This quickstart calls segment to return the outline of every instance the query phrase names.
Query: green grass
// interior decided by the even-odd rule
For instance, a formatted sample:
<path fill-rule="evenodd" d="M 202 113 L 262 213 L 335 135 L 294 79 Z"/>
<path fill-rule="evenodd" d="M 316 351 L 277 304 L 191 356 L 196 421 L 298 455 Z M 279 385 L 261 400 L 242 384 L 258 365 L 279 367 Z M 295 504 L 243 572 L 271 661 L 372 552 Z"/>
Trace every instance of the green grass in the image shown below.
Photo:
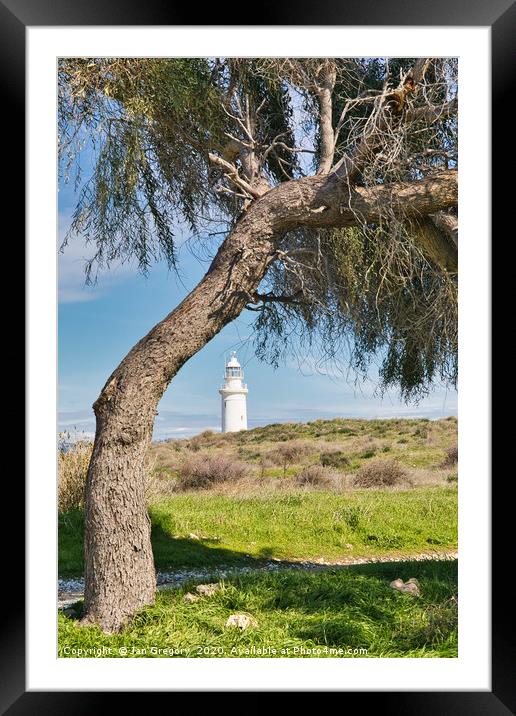
<path fill-rule="evenodd" d="M 159 592 L 155 604 L 139 612 L 128 627 L 119 634 L 105 635 L 96 627 L 78 627 L 78 619 L 59 614 L 59 657 L 148 657 L 324 657 L 331 656 L 368 658 L 381 657 L 457 657 L 457 563 L 451 562 L 406 562 L 364 565 L 316 572 L 301 570 L 247 574 L 228 578 L 214 596 L 189 605 L 183 601 L 184 592 L 194 589 L 191 583 L 182 589 Z M 397 578 L 417 577 L 421 586 L 421 597 L 415 597 L 390 589 L 389 582 Z M 247 613 L 257 621 L 257 627 L 243 631 L 224 628 L 225 621 L 232 613 Z"/>
<path fill-rule="evenodd" d="M 151 506 L 152 539 L 156 568 L 163 571 L 171 568 L 246 564 L 260 559 L 337 560 L 346 558 L 394 555 L 410 556 L 419 552 L 454 549 L 457 545 L 457 488 L 452 482 L 446 487 L 392 491 L 384 490 L 358 490 L 344 494 L 316 491 L 312 492 L 268 493 L 259 496 L 182 493 L 167 498 Z M 76 576 L 82 574 L 83 519 L 78 511 L 59 516 L 59 575 Z M 197 535 L 201 539 L 189 538 L 190 534 Z"/>

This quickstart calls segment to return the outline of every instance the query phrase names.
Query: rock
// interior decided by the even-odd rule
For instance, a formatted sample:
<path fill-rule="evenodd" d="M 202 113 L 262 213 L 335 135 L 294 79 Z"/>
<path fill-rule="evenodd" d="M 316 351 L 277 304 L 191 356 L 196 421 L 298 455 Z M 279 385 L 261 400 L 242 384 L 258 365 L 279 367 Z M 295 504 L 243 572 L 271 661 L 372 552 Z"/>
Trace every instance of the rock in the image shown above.
<path fill-rule="evenodd" d="M 183 600 L 184 601 L 188 603 L 194 603 L 198 601 L 199 601 L 200 597 L 199 596 L 189 592 L 184 595 Z"/>
<path fill-rule="evenodd" d="M 197 593 L 203 596 L 210 597 L 222 587 L 217 583 L 212 583 L 210 584 L 203 584 L 197 585 L 196 589 Z"/>
<path fill-rule="evenodd" d="M 414 596 L 418 596 L 420 595 L 420 591 L 418 585 L 413 582 L 407 582 L 402 586 L 400 591 L 411 594 Z"/>
<path fill-rule="evenodd" d="M 403 587 L 404 583 L 400 578 L 398 578 L 390 583 L 390 586 L 391 588 L 400 590 Z"/>
<path fill-rule="evenodd" d="M 420 596 L 420 589 L 418 580 L 415 578 L 410 578 L 406 583 L 401 579 L 399 578 L 390 583 L 390 587 L 397 590 L 402 592 L 411 594 L 414 596 Z"/>
<path fill-rule="evenodd" d="M 232 614 L 227 620 L 225 624 L 225 628 L 236 627 L 244 630 L 250 627 L 254 628 L 258 626 L 256 620 L 249 616 L 245 614 Z"/>
<path fill-rule="evenodd" d="M 194 533 L 189 533 L 188 538 L 191 539 L 196 540 L 200 540 L 200 537 Z"/>

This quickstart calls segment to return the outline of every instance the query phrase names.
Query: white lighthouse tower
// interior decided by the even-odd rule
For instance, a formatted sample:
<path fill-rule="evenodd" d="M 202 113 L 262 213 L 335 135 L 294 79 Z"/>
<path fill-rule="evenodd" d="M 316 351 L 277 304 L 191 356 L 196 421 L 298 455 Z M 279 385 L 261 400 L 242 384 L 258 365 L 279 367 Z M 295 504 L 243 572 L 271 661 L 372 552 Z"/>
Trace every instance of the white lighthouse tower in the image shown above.
<path fill-rule="evenodd" d="M 243 383 L 243 371 L 237 359 L 235 351 L 233 353 L 225 368 L 225 381 L 219 391 L 222 398 L 222 432 L 234 432 L 242 430 L 247 430 L 247 415 L 246 398 L 248 391 L 247 385 Z"/>

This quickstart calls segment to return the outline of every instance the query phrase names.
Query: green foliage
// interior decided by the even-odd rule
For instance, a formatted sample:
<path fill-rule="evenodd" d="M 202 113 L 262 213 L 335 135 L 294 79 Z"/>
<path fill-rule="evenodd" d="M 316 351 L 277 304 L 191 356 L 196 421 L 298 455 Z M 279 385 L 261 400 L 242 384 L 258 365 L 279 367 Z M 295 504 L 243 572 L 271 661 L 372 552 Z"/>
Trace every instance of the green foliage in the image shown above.
<path fill-rule="evenodd" d="M 64 171 L 69 173 L 80 158 L 80 149 L 86 139 L 97 152 L 92 177 L 82 186 L 70 233 L 79 233 L 97 247 L 88 271 L 90 276 L 92 268 L 120 260 L 136 259 L 140 268 L 145 272 L 153 261 L 164 259 L 171 265 L 175 264 L 174 225 L 186 221 L 193 229 L 197 224 L 197 216 L 211 200 L 206 159 L 209 145 L 220 146 L 227 121 L 220 100 L 220 90 L 212 83 L 210 62 L 202 59 L 117 60 L 103 59 L 65 59 L 60 62 L 59 76 L 60 120 L 60 145 Z"/>
<path fill-rule="evenodd" d="M 291 234 L 285 238 L 284 249 L 294 251 L 302 244 L 307 255 L 306 263 L 298 265 L 298 273 L 283 264 L 274 265 L 267 278 L 267 291 L 295 295 L 303 285 L 305 299 L 299 302 L 266 304 L 255 323 L 255 345 L 258 357 L 277 366 L 285 358 L 311 354 L 316 363 L 320 359 L 339 371 L 348 354 L 359 375 L 366 377 L 373 359 L 380 358 L 379 383 L 381 390 L 397 385 L 406 401 L 426 395 L 436 380 L 455 386 L 457 378 L 458 337 L 457 330 L 457 277 L 431 264 L 422 254 L 412 236 L 404 230 L 394 234 L 384 226 L 371 226 L 366 229 L 354 227 L 317 232 L 316 236 Z"/>
<path fill-rule="evenodd" d="M 280 133 L 286 142 L 293 143 L 292 111 L 286 85 L 280 78 L 260 77 L 253 61 L 195 59 L 82 59 L 66 58 L 59 63 L 59 113 L 61 166 L 67 177 L 75 167 L 78 184 L 82 179 L 78 162 L 85 141 L 91 143 L 97 152 L 92 176 L 83 184 L 69 235 L 79 233 L 97 248 L 88 268 L 88 278 L 96 268 L 118 260 L 136 259 L 141 270 L 146 272 L 153 261 L 166 260 L 171 267 L 176 264 L 174 228 L 185 221 L 193 233 L 202 227 L 202 216 L 215 208 L 220 219 L 232 220 L 241 212 L 241 203 L 213 192 L 213 172 L 208 163 L 208 151 L 223 151 L 228 142 L 227 133 L 236 132 L 231 117 L 233 95 L 242 102 L 247 98 L 256 107 L 262 105 L 256 139 L 265 146 Z M 284 158 L 285 149 L 269 156 L 265 169 L 274 181 L 285 179 L 285 172 L 280 169 L 278 156 Z M 291 177 L 296 163 L 289 169 Z"/>

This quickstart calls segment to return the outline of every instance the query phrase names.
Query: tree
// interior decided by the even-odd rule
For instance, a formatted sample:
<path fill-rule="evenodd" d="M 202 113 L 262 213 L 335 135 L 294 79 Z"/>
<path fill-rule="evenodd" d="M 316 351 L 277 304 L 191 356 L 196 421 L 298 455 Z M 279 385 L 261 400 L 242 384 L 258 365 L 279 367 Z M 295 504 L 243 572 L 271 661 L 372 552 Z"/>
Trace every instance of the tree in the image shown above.
<path fill-rule="evenodd" d="M 453 384 L 457 369 L 456 293 L 457 289 L 457 67 L 454 59 L 90 59 L 63 59 L 59 65 L 60 149 L 64 173 L 74 172 L 81 189 L 70 232 L 81 233 L 96 249 L 86 273 L 94 281 L 96 268 L 135 256 L 143 272 L 158 258 L 176 267 L 174 227 L 183 223 L 198 241 L 219 233 L 223 238 L 205 276 L 185 299 L 136 344 L 110 376 L 93 406 L 96 417 L 95 441 L 87 479 L 85 514 L 85 623 L 97 623 L 106 632 L 119 630 L 136 610 L 154 601 L 156 584 L 145 499 L 145 461 L 158 401 L 182 365 L 246 308 L 256 312 L 256 352 L 261 358 L 276 363 L 282 355 L 300 345 L 337 360 L 348 342 L 354 367 L 365 373 L 373 356 L 380 357 L 382 385 L 398 385 L 405 399 L 417 398 L 438 378 Z M 88 141 L 97 156 L 92 176 L 83 183 L 79 166 L 80 149 Z"/>

